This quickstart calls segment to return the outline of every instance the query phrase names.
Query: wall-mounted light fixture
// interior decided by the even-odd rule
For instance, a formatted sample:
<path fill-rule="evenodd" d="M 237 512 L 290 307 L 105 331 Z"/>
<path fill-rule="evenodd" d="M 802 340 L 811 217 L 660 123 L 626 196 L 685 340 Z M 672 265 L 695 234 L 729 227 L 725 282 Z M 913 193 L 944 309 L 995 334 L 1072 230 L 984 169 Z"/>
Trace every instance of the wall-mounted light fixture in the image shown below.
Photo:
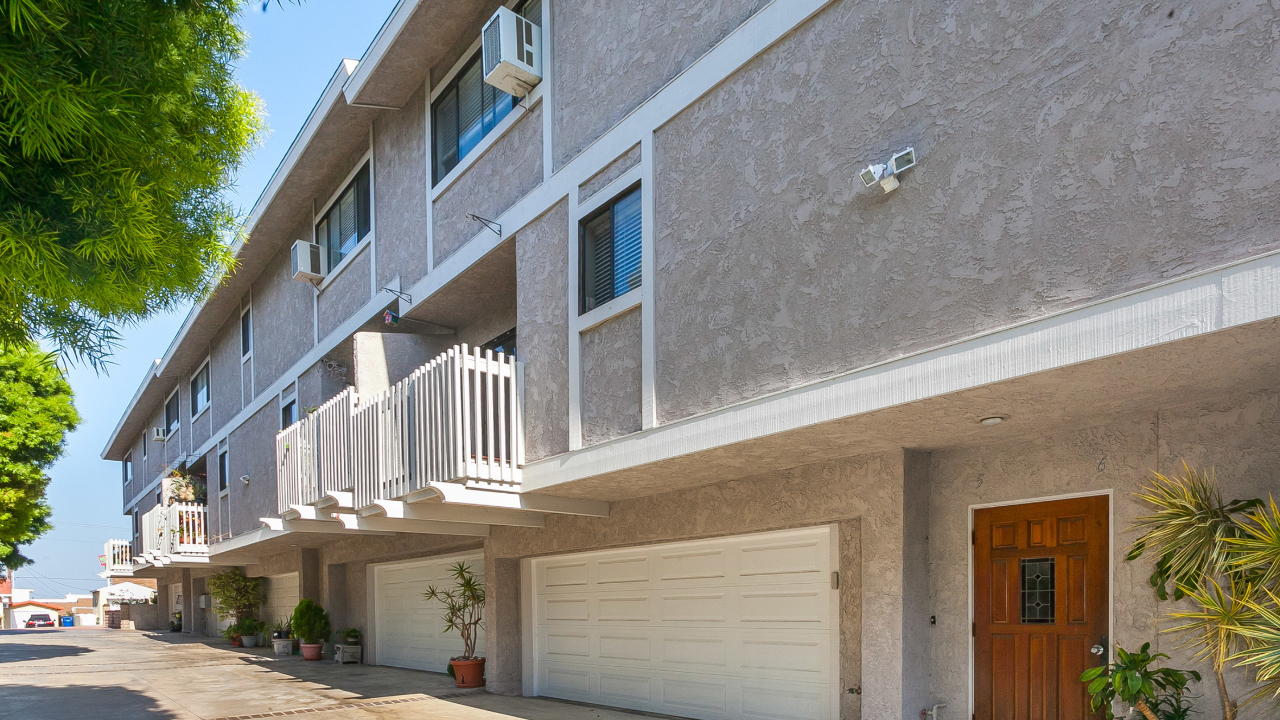
<path fill-rule="evenodd" d="M 240 476 L 240 481 L 245 485 L 249 485 L 250 481 L 250 477 L 247 475 L 244 475 Z"/>

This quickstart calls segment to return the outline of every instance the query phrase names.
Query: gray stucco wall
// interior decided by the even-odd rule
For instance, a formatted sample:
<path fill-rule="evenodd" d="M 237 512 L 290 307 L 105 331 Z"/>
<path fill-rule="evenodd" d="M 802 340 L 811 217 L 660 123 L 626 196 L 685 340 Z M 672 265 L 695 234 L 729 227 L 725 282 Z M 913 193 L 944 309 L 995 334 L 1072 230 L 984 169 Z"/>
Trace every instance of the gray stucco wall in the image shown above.
<path fill-rule="evenodd" d="M 488 232 L 481 224 L 465 219 L 468 212 L 494 220 L 542 182 L 542 102 L 526 112 L 517 107 L 512 112 L 525 114 L 434 201 L 432 214 L 433 232 L 432 240 L 436 265 L 440 263 L 481 231 Z"/>
<path fill-rule="evenodd" d="M 321 292 L 318 298 L 318 317 L 319 337 L 323 339 L 370 299 L 371 244 L 365 244 L 357 252 L 355 256 L 347 259 L 347 263 L 329 282 Z"/>
<path fill-rule="evenodd" d="M 409 99 L 404 107 L 396 111 L 385 111 L 374 123 L 374 214 L 378 247 L 377 260 L 377 280 L 380 288 L 399 275 L 402 287 L 407 288 L 427 273 L 426 239 L 427 147 L 426 141 L 425 96 L 425 83 Z"/>
<path fill-rule="evenodd" d="M 529 462 L 568 451 L 568 340 L 567 287 L 568 259 L 567 234 L 568 216 L 567 203 L 562 201 L 545 214 L 528 225 L 516 237 L 517 295 L 517 336 L 520 356 L 525 365 L 525 410 L 528 420 L 525 431 L 526 457 Z"/>
<path fill-rule="evenodd" d="M 272 398 L 266 405 L 230 434 L 228 454 L 229 474 L 233 480 L 247 474 L 250 478 L 248 486 L 236 480 L 230 483 L 231 532 L 239 535 L 263 526 L 258 518 L 278 515 L 276 502 L 275 437 L 280 428 L 280 412 L 278 399 Z"/>
<path fill-rule="evenodd" d="M 553 40 L 551 54 L 555 123 L 553 156 L 554 170 L 559 169 L 765 5 L 769 0 L 639 0 L 622 6 L 601 0 L 586 0 L 580 3 L 551 3 Z"/>
<path fill-rule="evenodd" d="M 640 406 L 642 389 L 641 367 L 642 339 L 641 314 L 638 307 L 581 334 L 581 404 L 583 444 L 590 445 L 641 430 Z"/>
<path fill-rule="evenodd" d="M 579 185 L 579 191 L 578 200 L 580 204 L 585 203 L 596 193 L 640 163 L 640 145 L 636 144 L 597 173 Z"/>
<path fill-rule="evenodd" d="M 1124 561 L 1128 546 L 1139 535 L 1131 529 L 1137 517 L 1150 511 L 1134 495 L 1154 467 L 1165 473 L 1179 473 L 1184 460 L 1193 467 L 1214 468 L 1225 498 L 1265 497 L 1280 485 L 1280 393 L 1269 391 L 1234 396 L 1196 405 L 1167 408 L 1161 411 L 1067 432 L 1033 443 L 1013 442 L 932 452 L 932 490 L 929 511 L 929 553 L 933 607 L 939 622 L 932 635 L 932 687 L 934 697 L 963 708 L 969 695 L 968 652 L 969 507 L 974 504 L 1022 501 L 1073 493 L 1113 491 L 1113 642 L 1132 650 L 1150 641 L 1155 649 L 1173 655 L 1170 667 L 1194 667 L 1174 636 L 1159 633 L 1178 623 L 1161 615 L 1176 609 L 1173 603 L 1159 603 L 1147 582 L 1154 560 Z M 1196 704 L 1210 717 L 1221 708 L 1208 666 L 1201 666 L 1207 677 L 1193 692 L 1204 695 Z M 1266 707 L 1257 706 L 1241 717 L 1268 717 Z M 1244 686 L 1234 672 L 1232 687 L 1238 698 Z"/>
<path fill-rule="evenodd" d="M 237 309 L 225 322 L 214 337 L 211 344 L 210 363 L 210 373 L 211 421 L 215 430 L 220 429 L 236 415 L 242 407 L 241 346 L 239 309 Z"/>
<path fill-rule="evenodd" d="M 290 243 L 286 243 L 253 283 L 253 355 L 254 389 L 260 394 L 312 347 L 313 335 L 313 288 L 309 283 L 293 280 L 291 276 Z M 296 237 L 310 237 L 309 221 L 298 227 Z"/>
<path fill-rule="evenodd" d="M 832 375 L 1276 247 L 1280 192 L 1280 101 L 1270 87 L 1275 71 L 1273 33 L 1278 22 L 1269 7 L 1215 2 L 1188 7 L 1088 3 L 1032 10 L 970 2 L 924 5 L 836 2 L 660 129 L 655 137 L 657 393 L 660 420 L 668 421 Z M 892 195 L 861 187 L 856 171 L 912 144 L 922 157 Z"/>

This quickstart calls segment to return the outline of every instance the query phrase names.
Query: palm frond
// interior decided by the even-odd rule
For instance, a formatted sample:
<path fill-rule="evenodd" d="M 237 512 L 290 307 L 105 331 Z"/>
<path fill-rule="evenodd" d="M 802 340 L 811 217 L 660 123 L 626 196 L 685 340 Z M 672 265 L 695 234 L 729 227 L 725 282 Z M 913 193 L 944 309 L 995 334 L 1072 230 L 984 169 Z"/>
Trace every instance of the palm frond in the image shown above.
<path fill-rule="evenodd" d="M 1219 672 L 1233 656 L 1251 644 L 1248 639 L 1239 632 L 1239 628 L 1252 625 L 1257 622 L 1256 604 L 1252 602 L 1255 589 L 1252 585 L 1222 587 L 1215 579 L 1208 578 L 1204 586 L 1185 588 L 1186 595 L 1199 606 L 1197 610 L 1169 613 L 1169 617 L 1186 621 L 1165 631 L 1179 635 L 1183 647 L 1196 649 L 1195 660 L 1211 660 Z"/>
<path fill-rule="evenodd" d="M 1240 537 L 1232 537 L 1227 539 L 1232 555 L 1231 567 L 1235 571 L 1255 576 L 1258 584 L 1275 589 L 1280 582 L 1280 510 L 1274 498 L 1270 497 L 1267 505 L 1250 510 L 1246 515 L 1246 522 L 1242 524 Z"/>

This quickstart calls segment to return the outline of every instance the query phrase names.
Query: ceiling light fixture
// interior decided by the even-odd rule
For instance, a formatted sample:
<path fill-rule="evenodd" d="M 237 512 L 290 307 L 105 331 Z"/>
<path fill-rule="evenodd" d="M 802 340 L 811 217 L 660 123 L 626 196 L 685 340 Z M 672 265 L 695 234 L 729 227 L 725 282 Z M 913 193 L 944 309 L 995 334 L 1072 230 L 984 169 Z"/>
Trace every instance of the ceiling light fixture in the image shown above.
<path fill-rule="evenodd" d="M 1004 418 L 1000 416 L 989 416 L 991 417 L 986 417 L 979 420 L 979 424 L 985 427 L 989 427 L 997 425 L 1003 422 Z"/>

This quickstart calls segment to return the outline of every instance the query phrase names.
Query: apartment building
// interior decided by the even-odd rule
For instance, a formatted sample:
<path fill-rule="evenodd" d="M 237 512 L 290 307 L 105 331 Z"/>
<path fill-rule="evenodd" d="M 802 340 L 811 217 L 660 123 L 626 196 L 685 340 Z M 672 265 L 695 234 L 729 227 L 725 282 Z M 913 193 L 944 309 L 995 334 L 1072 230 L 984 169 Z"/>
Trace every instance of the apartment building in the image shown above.
<path fill-rule="evenodd" d="M 122 463 L 123 502 L 135 534 L 108 547 L 113 575 L 158 578 L 162 604 L 182 606 L 185 632 L 215 634 L 204 578 L 229 565 L 268 579 L 267 621 L 286 615 L 302 596 L 322 602 L 338 626 L 364 629 L 366 662 L 440 672 L 460 647 L 419 593 L 460 559 L 483 571 L 489 597 L 484 647 L 490 692 L 547 696 L 693 718 L 912 718 L 941 702 L 940 717 L 1088 717 L 1079 672 L 1115 650 L 1158 640 L 1165 610 L 1145 583 L 1150 567 L 1123 560 L 1141 504 L 1132 496 L 1152 471 L 1213 466 L 1228 496 L 1262 496 L 1278 484 L 1280 129 L 1276 14 L 1263 3 L 870 3 L 851 0 L 671 0 L 509 3 L 541 73 L 509 94 L 485 82 L 482 34 L 500 5 L 490 0 L 402 0 L 362 60 L 342 63 L 250 216 L 237 268 L 191 315 L 125 410 L 102 456 Z M 859 175 L 910 147 L 917 163 L 885 184 Z M 173 474 L 205 480 L 204 493 L 174 486 Z"/>

